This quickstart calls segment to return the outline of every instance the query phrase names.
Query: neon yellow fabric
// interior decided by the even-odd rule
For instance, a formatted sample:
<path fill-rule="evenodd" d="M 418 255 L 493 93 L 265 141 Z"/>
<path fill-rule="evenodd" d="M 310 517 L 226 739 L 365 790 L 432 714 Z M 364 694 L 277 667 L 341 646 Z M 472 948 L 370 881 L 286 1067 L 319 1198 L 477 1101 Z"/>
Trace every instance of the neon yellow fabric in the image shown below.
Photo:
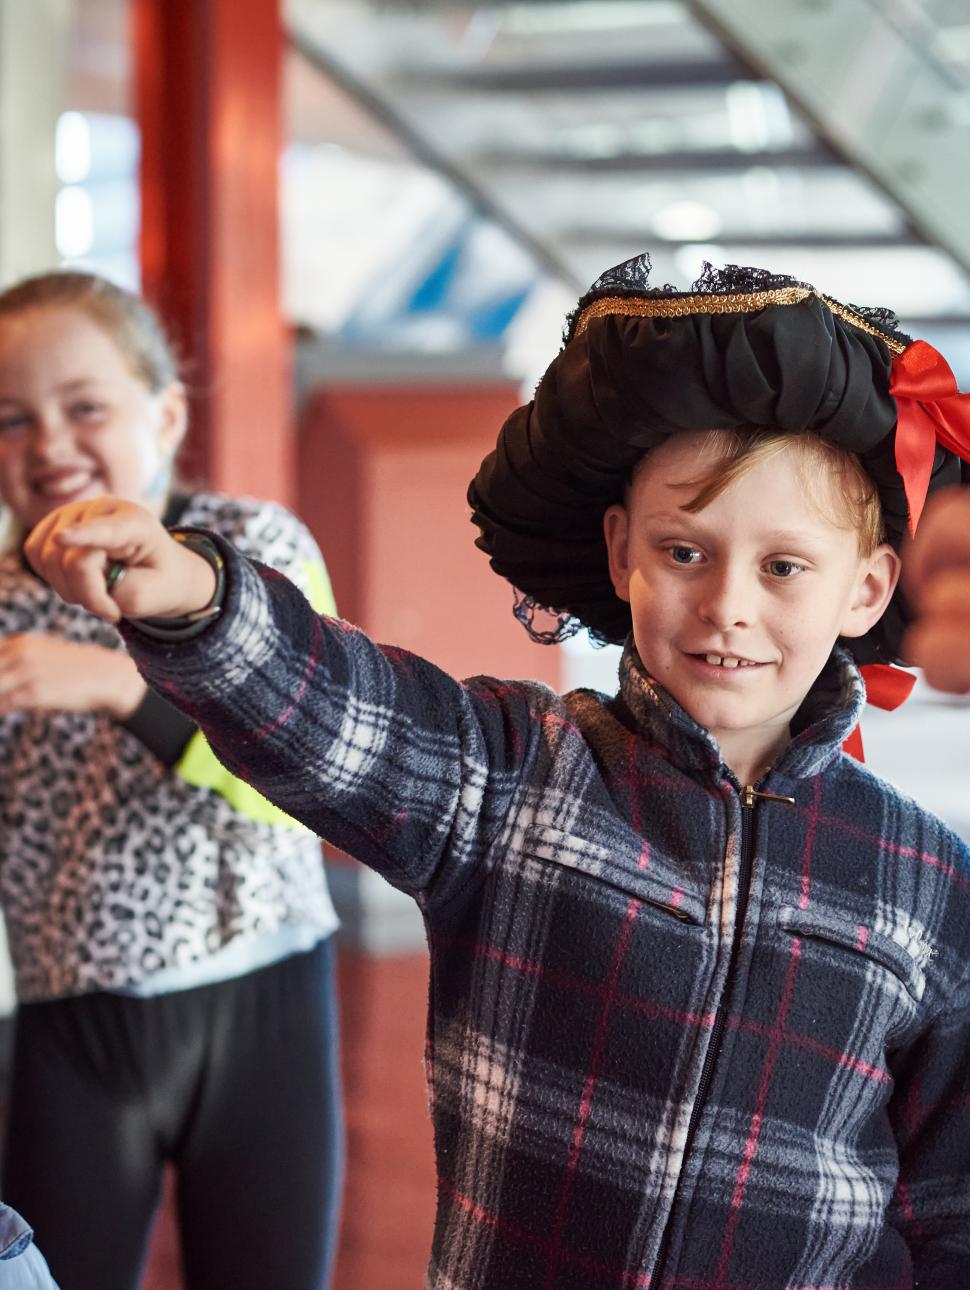
<path fill-rule="evenodd" d="M 317 613 L 335 617 L 337 611 L 329 576 L 325 567 L 321 562 L 309 561 L 304 566 L 307 598 Z"/>
<path fill-rule="evenodd" d="M 200 730 L 191 737 L 174 771 L 189 784 L 216 792 L 240 814 L 255 821 L 295 829 L 304 829 L 302 825 L 287 815 L 248 784 L 234 776 L 225 768 L 212 751 L 204 735 Z M 305 584 L 307 597 L 317 612 L 332 615 L 337 612 L 328 575 L 323 563 L 313 561 L 304 566 Z"/>

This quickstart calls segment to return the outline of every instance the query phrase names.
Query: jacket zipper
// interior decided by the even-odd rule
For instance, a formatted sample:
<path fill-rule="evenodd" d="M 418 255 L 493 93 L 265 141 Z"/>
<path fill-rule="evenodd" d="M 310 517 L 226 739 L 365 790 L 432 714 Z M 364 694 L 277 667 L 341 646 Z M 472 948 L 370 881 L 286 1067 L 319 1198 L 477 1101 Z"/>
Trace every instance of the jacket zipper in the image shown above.
<path fill-rule="evenodd" d="M 758 799 L 794 804 L 794 797 L 758 791 L 751 785 L 746 785 L 739 793 L 741 812 L 741 836 L 737 902 L 728 967 L 699 1081 L 697 1092 L 686 1132 L 681 1161 L 682 1174 L 708 1093 L 726 1022 L 727 1006 L 733 980 L 750 890 L 753 865 L 753 813 Z M 676 1191 L 649 1284 L 660 1288 L 671 1236 L 671 1223 L 676 1202 Z"/>

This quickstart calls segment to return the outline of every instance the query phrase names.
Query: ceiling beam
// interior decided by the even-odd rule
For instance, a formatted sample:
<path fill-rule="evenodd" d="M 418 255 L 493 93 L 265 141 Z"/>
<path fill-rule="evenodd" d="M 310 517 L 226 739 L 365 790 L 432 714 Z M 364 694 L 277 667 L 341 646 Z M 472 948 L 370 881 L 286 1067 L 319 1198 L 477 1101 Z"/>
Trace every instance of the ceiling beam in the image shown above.
<path fill-rule="evenodd" d="M 810 249 L 841 250 L 849 249 L 868 250 L 906 249 L 928 245 L 914 230 L 905 230 L 895 233 L 840 232 L 783 230 L 775 232 L 752 232 L 738 231 L 719 234 L 703 240 L 725 250 L 736 248 L 764 250 Z M 695 243 L 698 239 L 679 239 L 660 236 L 645 223 L 643 227 L 631 225 L 624 227 L 601 224 L 565 225 L 556 228 L 556 240 L 564 243 L 607 245 L 613 243 L 624 246 L 641 243 L 676 248 Z"/>
<path fill-rule="evenodd" d="M 843 169 L 843 163 L 821 142 L 793 148 L 751 151 L 732 149 L 688 149 L 657 153 L 627 152 L 604 156 L 571 155 L 560 151 L 532 152 L 491 149 L 473 152 L 470 158 L 477 170 L 526 172 L 559 170 L 565 173 L 620 173 L 633 172 L 647 174 L 673 173 L 735 174 L 755 167 L 808 169 L 833 168 Z"/>
<path fill-rule="evenodd" d="M 659 62 L 655 61 L 635 62 L 628 60 L 595 64 L 524 64 L 504 67 L 476 66 L 448 68 L 420 66 L 400 67 L 386 74 L 391 88 L 493 93 L 521 92 L 530 94 L 567 91 L 577 93 L 659 89 L 663 90 L 725 87 L 735 82 L 754 80 L 752 70 L 726 53 L 723 59 Z"/>
<path fill-rule="evenodd" d="M 809 4 L 801 0 L 689 0 L 692 11 L 756 76 L 773 78 L 806 121 L 849 164 L 869 175 L 902 209 L 911 223 L 947 252 L 965 273 L 970 273 L 970 183 L 967 165 L 970 131 L 964 86 L 934 52 L 932 37 L 938 34 L 931 17 L 917 7 L 875 3 L 871 0 L 839 0 L 839 4 Z"/>
<path fill-rule="evenodd" d="M 465 198 L 472 210 L 501 227 L 512 240 L 527 251 L 539 268 L 573 290 L 581 291 L 584 287 L 572 270 L 550 246 L 541 240 L 488 192 L 464 167 L 458 164 L 398 112 L 387 98 L 335 57 L 332 52 L 295 23 L 290 23 L 287 35 L 293 48 L 323 75 L 329 79 L 390 133 L 415 160 L 440 175 Z"/>

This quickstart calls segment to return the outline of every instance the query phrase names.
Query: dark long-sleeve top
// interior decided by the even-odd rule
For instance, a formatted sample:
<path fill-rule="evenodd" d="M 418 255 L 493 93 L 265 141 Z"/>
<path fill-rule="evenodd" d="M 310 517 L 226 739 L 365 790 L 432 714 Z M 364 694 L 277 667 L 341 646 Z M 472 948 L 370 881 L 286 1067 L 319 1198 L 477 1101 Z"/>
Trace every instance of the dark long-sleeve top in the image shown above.
<path fill-rule="evenodd" d="M 427 1060 L 438 1172 L 438 1212 L 427 1285 L 434 1290 L 822 1290 L 956 1290 L 970 1281 L 970 856 L 943 824 L 840 751 L 863 703 L 861 679 L 838 649 L 800 711 L 799 731 L 757 790 L 795 801 L 743 796 L 711 737 L 648 678 L 628 645 L 614 698 L 580 690 L 561 697 L 539 684 L 480 678 L 460 684 L 418 657 L 374 644 L 349 624 L 317 617 L 286 579 L 239 559 L 221 542 L 229 567 L 224 613 L 196 640 L 166 645 L 126 629 L 132 653 L 148 678 L 198 721 L 230 768 L 312 829 L 359 857 L 419 902 L 432 948 Z"/>

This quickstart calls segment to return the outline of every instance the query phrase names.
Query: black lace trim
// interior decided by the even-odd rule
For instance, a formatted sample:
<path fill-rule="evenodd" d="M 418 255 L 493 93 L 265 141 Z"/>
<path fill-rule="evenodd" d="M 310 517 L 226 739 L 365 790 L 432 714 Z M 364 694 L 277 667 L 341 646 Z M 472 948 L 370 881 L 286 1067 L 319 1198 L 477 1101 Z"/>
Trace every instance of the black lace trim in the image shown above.
<path fill-rule="evenodd" d="M 793 287 L 802 287 L 814 290 L 811 285 L 793 277 L 754 267 L 729 264 L 719 268 L 704 260 L 700 275 L 692 285 L 690 291 L 682 294 L 741 294 L 775 290 Z"/>
<path fill-rule="evenodd" d="M 685 296 L 697 294 L 725 295 L 754 293 L 796 287 L 816 291 L 812 285 L 790 276 L 755 267 L 730 264 L 718 268 L 705 260 L 700 275 L 686 291 L 667 283 L 660 287 L 650 285 L 651 261 L 649 254 L 645 252 L 610 268 L 600 275 L 566 318 L 563 334 L 564 346 L 572 339 L 578 318 L 594 300 L 607 296 Z M 900 331 L 897 315 L 887 307 L 850 304 L 846 307 L 886 336 L 908 343 L 910 338 Z"/>
<path fill-rule="evenodd" d="M 894 311 L 887 307 L 877 306 L 867 306 L 849 303 L 848 308 L 863 318 L 871 325 L 889 337 L 911 343 L 911 338 L 901 331 L 898 318 Z"/>
<path fill-rule="evenodd" d="M 534 597 L 513 587 L 514 598 L 513 615 L 524 628 L 531 639 L 537 643 L 545 645 L 562 644 L 584 630 L 588 633 L 590 644 L 596 648 L 603 648 L 611 643 L 607 638 L 594 630 L 586 627 L 580 620 L 567 612 L 555 611 L 539 604 Z"/>

